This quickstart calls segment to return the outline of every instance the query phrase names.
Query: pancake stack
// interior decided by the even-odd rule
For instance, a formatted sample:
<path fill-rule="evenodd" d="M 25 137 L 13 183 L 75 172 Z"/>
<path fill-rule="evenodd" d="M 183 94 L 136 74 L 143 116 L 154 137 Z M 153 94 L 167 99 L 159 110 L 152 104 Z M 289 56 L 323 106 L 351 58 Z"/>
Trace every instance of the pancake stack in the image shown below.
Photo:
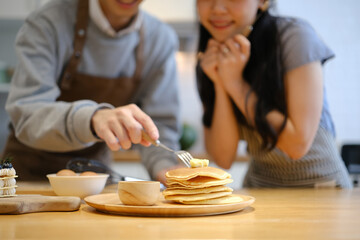
<path fill-rule="evenodd" d="M 240 197 L 232 195 L 233 190 L 225 185 L 233 182 L 230 174 L 218 168 L 210 167 L 197 167 L 195 168 L 180 168 L 171 170 L 166 173 L 166 176 L 168 188 L 163 191 L 163 194 L 166 200 L 170 200 L 178 203 L 187 204 L 219 204 L 232 203 L 242 201 Z"/>

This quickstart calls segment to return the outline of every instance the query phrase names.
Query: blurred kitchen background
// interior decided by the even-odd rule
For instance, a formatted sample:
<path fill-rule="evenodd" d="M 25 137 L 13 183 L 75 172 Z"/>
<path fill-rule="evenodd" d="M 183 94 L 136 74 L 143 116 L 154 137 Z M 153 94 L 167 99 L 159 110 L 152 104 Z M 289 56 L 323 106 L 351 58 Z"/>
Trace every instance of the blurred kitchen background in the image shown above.
<path fill-rule="evenodd" d="M 359 15 L 360 9 L 360 0 L 345 0 L 341 1 L 335 0 L 277 0 L 276 14 L 301 17 L 307 20 L 336 54 L 336 58 L 328 62 L 325 66 L 325 81 L 330 107 L 337 131 L 337 138 L 339 150 L 343 144 L 360 144 L 360 70 L 358 58 L 360 54 L 360 19 Z M 189 150 L 194 156 L 206 157 L 202 137 L 201 117 L 202 111 L 200 101 L 196 91 L 196 84 L 194 71 L 197 41 L 197 22 L 195 6 L 195 0 L 147 0 L 142 3 L 142 8 L 168 23 L 177 31 L 181 45 L 177 56 L 177 60 L 180 77 L 182 112 L 183 120 L 189 135 L 187 140 L 189 144 L 197 136 L 196 140 Z M 4 108 L 9 88 L 10 77 L 16 64 L 16 58 L 14 48 L 14 41 L 18 31 L 28 14 L 50 0 L 0 0 L 0 152 L 3 149 L 8 132 L 7 128 L 9 120 Z M 135 154 L 121 153 L 117 155 L 112 167 L 119 173 L 134 177 L 149 178 Z M 241 143 L 239 149 L 239 155 L 238 159 L 229 171 L 233 177 L 234 181 L 230 186 L 236 189 L 240 188 L 242 180 L 247 167 L 246 143 Z"/>

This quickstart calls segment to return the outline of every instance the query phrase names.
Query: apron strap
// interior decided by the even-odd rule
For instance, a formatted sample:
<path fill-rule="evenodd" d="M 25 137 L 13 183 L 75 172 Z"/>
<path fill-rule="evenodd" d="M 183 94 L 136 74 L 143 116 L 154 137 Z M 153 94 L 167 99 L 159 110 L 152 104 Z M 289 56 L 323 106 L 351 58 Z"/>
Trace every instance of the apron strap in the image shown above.
<path fill-rule="evenodd" d="M 144 58 L 144 23 L 142 23 L 139 32 L 139 42 L 138 46 L 136 50 L 136 67 L 134 75 L 134 80 L 137 86 L 141 80 L 141 75 L 144 63 L 143 64 Z"/>
<path fill-rule="evenodd" d="M 77 67 L 80 62 L 81 57 L 83 48 L 85 44 L 86 36 L 86 32 L 89 20 L 89 0 L 79 0 L 78 4 L 77 15 L 74 37 L 74 51 L 64 72 L 60 84 L 60 88 L 65 90 L 69 90 L 71 88 L 71 84 L 77 73 Z M 142 22 L 139 33 L 139 37 L 140 37 L 138 46 L 136 50 L 136 68 L 133 77 L 137 86 L 141 80 L 141 75 L 143 67 L 144 41 L 144 25 Z"/>
<path fill-rule="evenodd" d="M 69 89 L 71 85 L 71 82 L 76 73 L 78 65 L 80 61 L 83 48 L 85 44 L 86 37 L 86 33 L 89 17 L 89 0 L 79 0 L 77 10 L 77 16 L 74 37 L 74 50 L 69 62 L 64 72 L 60 85 L 62 89 Z"/>

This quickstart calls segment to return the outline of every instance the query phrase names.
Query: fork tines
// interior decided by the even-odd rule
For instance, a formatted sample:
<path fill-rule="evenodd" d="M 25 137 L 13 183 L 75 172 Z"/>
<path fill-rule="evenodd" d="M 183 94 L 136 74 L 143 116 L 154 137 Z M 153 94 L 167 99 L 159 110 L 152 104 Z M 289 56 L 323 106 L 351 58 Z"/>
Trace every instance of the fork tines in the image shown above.
<path fill-rule="evenodd" d="M 191 167 L 190 162 L 191 159 L 193 159 L 192 155 L 188 152 L 184 151 L 178 151 L 177 154 L 180 159 L 187 167 Z"/>

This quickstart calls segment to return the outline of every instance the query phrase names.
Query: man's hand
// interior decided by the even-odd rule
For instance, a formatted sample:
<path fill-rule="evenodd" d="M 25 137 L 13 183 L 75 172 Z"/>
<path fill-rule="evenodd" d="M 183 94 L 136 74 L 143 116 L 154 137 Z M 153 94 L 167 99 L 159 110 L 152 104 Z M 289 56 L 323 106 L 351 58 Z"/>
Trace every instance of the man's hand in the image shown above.
<path fill-rule="evenodd" d="M 146 131 L 152 139 L 157 140 L 159 137 L 159 133 L 157 128 L 151 118 L 146 114 L 137 106 L 134 103 L 113 109 L 100 109 L 94 114 L 91 121 L 92 127 L 99 138 L 103 139 L 111 150 L 116 151 L 121 148 L 125 149 L 129 149 L 133 143 L 136 144 L 141 144 L 145 146 L 150 146 L 151 143 L 142 138 L 142 130 Z"/>

